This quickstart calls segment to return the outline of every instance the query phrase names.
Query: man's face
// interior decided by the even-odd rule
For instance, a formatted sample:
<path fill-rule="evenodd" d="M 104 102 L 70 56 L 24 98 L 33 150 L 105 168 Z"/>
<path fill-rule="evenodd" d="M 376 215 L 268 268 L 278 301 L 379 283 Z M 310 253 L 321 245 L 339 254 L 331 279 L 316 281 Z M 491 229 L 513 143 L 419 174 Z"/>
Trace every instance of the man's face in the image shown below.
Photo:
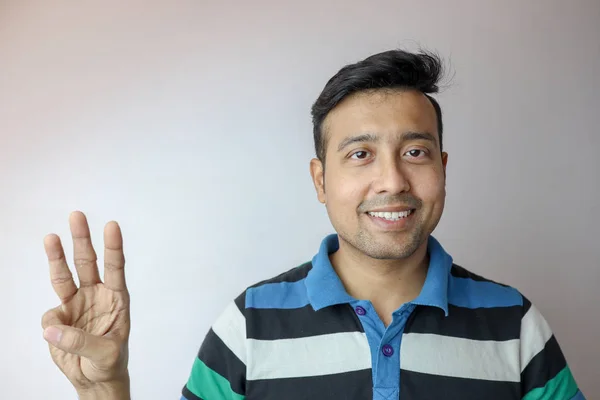
<path fill-rule="evenodd" d="M 440 151 L 436 114 L 432 104 L 422 93 L 413 90 L 364 92 L 348 97 L 329 113 L 323 124 L 323 131 L 326 138 L 326 158 L 325 169 L 318 159 L 311 160 L 311 171 L 319 199 L 326 206 L 329 217 L 341 240 L 370 257 L 377 259 L 400 259 L 407 258 L 423 245 L 440 220 L 445 202 L 445 173 L 447 154 Z"/>

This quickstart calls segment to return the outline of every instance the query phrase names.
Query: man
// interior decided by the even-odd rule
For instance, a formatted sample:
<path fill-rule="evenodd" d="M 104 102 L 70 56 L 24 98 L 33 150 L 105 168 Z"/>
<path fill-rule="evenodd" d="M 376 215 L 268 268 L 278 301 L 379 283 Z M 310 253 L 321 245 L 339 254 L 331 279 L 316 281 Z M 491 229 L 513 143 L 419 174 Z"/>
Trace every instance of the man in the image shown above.
<path fill-rule="evenodd" d="M 443 129 L 441 108 L 434 98 L 442 71 L 440 60 L 430 53 L 410 53 L 398 50 L 377 54 L 355 64 L 345 66 L 328 82 L 312 108 L 316 157 L 309 164 L 318 200 L 325 205 L 336 235 L 326 236 L 313 260 L 244 290 L 222 313 L 204 339 L 182 392 L 182 400 L 396 399 L 495 399 L 560 400 L 583 399 L 554 335 L 538 310 L 515 289 L 485 279 L 457 265 L 432 234 L 444 209 L 447 156 L 442 147 Z M 105 282 L 101 283 L 87 223 L 82 213 L 73 213 L 70 222 L 74 242 L 75 264 L 81 283 L 79 290 L 73 283 L 58 236 L 48 235 L 45 241 L 53 286 L 63 305 L 44 314 L 43 325 L 53 359 L 75 387 L 81 399 L 129 399 L 128 350 L 129 324 L 129 298 L 125 282 L 122 240 L 118 225 L 111 221 L 105 228 Z"/>

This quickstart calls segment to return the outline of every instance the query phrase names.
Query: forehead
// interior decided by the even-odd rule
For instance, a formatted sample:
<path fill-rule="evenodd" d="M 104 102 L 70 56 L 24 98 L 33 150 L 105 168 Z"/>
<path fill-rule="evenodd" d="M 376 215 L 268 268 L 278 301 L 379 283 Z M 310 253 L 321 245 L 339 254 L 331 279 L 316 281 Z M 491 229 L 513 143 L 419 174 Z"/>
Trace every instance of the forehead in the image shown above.
<path fill-rule="evenodd" d="M 376 90 L 378 91 L 362 92 L 351 95 L 338 104 L 329 114 L 324 121 L 324 130 L 327 134 L 329 144 L 338 143 L 349 135 L 365 132 L 375 132 L 379 134 L 394 137 L 405 131 L 430 132 L 437 136 L 437 119 L 434 107 L 424 94 L 415 90 Z"/>

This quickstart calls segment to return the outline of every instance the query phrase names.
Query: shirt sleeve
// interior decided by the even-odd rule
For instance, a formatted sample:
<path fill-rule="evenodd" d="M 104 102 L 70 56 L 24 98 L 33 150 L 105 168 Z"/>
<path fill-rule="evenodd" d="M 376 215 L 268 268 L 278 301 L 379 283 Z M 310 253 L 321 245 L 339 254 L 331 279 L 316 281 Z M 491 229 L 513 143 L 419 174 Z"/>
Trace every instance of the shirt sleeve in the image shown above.
<path fill-rule="evenodd" d="M 523 315 L 521 323 L 520 341 L 521 359 L 521 379 L 523 400 L 586 400 L 576 383 L 564 355 L 548 323 L 535 306 L 524 296 L 523 301 Z"/>
<path fill-rule="evenodd" d="M 245 294 L 242 294 L 228 305 L 209 330 L 201 345 L 193 364 L 187 383 L 183 388 L 181 400 L 244 400 L 246 383 L 246 322 L 244 314 L 245 304 Z"/>

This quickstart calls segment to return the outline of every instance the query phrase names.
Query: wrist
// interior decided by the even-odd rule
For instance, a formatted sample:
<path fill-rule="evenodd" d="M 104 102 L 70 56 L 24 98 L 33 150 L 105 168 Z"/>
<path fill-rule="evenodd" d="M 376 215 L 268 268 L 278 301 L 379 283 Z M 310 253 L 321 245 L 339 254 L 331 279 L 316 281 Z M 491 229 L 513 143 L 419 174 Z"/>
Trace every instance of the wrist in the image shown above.
<path fill-rule="evenodd" d="M 126 379 L 96 384 L 93 388 L 77 391 L 79 400 L 131 400 L 130 391 L 129 378 Z"/>

